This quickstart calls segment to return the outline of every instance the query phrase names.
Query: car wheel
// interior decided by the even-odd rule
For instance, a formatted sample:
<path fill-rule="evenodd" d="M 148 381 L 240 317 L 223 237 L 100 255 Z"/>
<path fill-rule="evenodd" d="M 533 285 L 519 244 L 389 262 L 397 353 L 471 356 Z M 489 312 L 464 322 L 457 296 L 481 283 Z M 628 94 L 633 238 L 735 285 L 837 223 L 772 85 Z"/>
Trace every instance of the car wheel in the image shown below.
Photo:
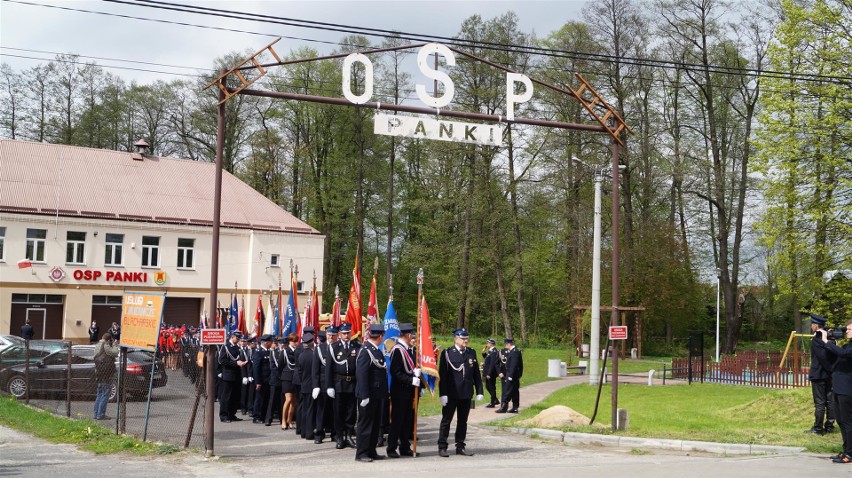
<path fill-rule="evenodd" d="M 114 402 L 116 401 L 117 393 L 117 384 L 113 383 L 110 390 L 109 395 L 108 401 L 110 402 Z"/>
<path fill-rule="evenodd" d="M 21 398 L 25 396 L 27 391 L 27 383 L 23 376 L 13 376 L 7 384 L 7 389 L 11 395 L 17 398 Z"/>

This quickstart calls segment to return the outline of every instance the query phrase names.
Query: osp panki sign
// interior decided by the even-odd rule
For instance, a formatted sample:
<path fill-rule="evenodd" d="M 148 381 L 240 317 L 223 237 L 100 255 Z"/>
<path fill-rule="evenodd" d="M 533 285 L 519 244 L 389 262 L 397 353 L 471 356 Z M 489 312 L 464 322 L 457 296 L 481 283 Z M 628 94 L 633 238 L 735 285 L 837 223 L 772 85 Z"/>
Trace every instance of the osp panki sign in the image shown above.
<path fill-rule="evenodd" d="M 464 123 L 421 117 L 390 116 L 377 112 L 374 122 L 374 133 L 379 134 L 470 143 L 497 146 L 502 144 L 503 126 Z M 443 44 L 431 43 L 420 48 L 417 57 L 418 68 L 424 76 L 443 85 L 443 95 L 435 97 L 429 95 L 424 84 L 416 83 L 415 92 L 422 103 L 439 110 L 451 103 L 455 93 L 454 83 L 447 73 L 434 69 L 428 62 L 429 56 L 433 54 L 443 56 L 447 66 L 456 66 L 455 54 Z M 342 74 L 342 89 L 344 97 L 353 104 L 364 104 L 370 101 L 373 95 L 374 83 L 374 70 L 372 62 L 365 54 L 353 53 L 344 58 Z M 531 100 L 533 92 L 533 85 L 531 80 L 524 74 L 506 72 L 506 98 L 505 117 L 508 122 L 515 119 L 514 111 L 516 105 Z M 354 63 L 359 63 L 364 67 L 365 77 L 363 93 L 356 95 L 351 88 L 351 72 Z M 519 94 L 514 91 L 517 83 L 524 85 L 524 92 Z"/>
<path fill-rule="evenodd" d="M 428 117 L 420 117 L 402 116 L 377 113 L 374 117 L 374 133 L 385 135 L 468 143 L 492 146 L 501 146 L 505 126 L 499 125 L 476 124 L 452 121 L 440 120 Z"/>

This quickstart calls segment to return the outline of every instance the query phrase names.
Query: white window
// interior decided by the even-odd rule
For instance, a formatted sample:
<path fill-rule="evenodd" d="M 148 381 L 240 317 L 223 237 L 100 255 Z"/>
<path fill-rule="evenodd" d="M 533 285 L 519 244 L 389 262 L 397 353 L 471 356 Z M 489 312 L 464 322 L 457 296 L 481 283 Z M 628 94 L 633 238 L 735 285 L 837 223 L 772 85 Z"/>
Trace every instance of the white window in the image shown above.
<path fill-rule="evenodd" d="M 270 257 L 270 267 L 280 267 L 280 255 L 276 254 L 272 254 Z"/>
<path fill-rule="evenodd" d="M 104 264 L 107 265 L 119 266 L 123 265 L 123 234 L 113 234 L 107 233 L 105 240 L 106 245 L 105 248 L 105 255 Z"/>
<path fill-rule="evenodd" d="M 4 227 L 0 226 L 0 262 L 3 262 L 5 259 L 5 237 L 6 227 Z"/>
<path fill-rule="evenodd" d="M 179 238 L 178 241 L 177 267 L 181 269 L 194 269 L 194 239 Z"/>
<path fill-rule="evenodd" d="M 160 237 L 148 236 L 143 236 L 142 241 L 142 261 L 141 266 L 155 268 L 159 267 L 159 247 Z"/>
<path fill-rule="evenodd" d="M 86 233 L 82 232 L 68 231 L 67 234 L 66 259 L 66 264 L 85 264 L 85 245 Z"/>
<path fill-rule="evenodd" d="M 46 229 L 27 229 L 26 258 L 33 262 L 44 262 L 45 252 Z"/>

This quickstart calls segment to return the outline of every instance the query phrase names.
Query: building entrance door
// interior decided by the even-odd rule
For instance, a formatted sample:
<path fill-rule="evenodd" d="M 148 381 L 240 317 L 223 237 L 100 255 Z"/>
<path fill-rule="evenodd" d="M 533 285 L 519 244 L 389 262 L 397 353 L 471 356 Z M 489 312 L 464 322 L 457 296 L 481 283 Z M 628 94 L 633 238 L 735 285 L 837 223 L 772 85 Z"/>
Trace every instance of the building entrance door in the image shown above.
<path fill-rule="evenodd" d="M 42 308 L 28 308 L 26 311 L 26 317 L 33 329 L 34 334 L 33 338 L 37 340 L 44 340 L 46 332 L 47 318 L 46 309 Z"/>

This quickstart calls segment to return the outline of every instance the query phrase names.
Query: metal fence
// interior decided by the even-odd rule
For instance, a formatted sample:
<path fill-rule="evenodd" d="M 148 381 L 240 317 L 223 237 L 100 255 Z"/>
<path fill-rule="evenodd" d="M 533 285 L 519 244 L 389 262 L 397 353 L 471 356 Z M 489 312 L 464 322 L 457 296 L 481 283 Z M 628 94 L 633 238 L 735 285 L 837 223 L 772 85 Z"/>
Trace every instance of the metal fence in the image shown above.
<path fill-rule="evenodd" d="M 732 356 L 721 357 L 719 364 L 707 358 L 695 358 L 690 362 L 689 358 L 672 359 L 672 379 L 677 379 L 715 383 L 753 386 L 755 387 L 784 389 L 811 386 L 808 377 L 809 367 L 801 364 L 809 364 L 809 354 L 799 354 L 793 359 L 789 357 L 782 360 L 783 356 L 780 352 L 755 352 L 751 351 Z"/>
<path fill-rule="evenodd" d="M 99 386 L 106 400 L 105 417 L 94 422 L 117 433 L 132 435 L 144 440 L 166 443 L 182 447 L 203 447 L 204 402 L 206 397 L 203 370 L 196 362 L 197 346 L 193 344 L 184 345 L 179 351 L 157 355 L 155 360 L 152 352 L 122 348 L 114 361 L 115 370 L 105 378 L 103 366 L 99 372 L 95 357 L 95 345 L 82 345 L 56 341 L 34 341 L 22 350 L 16 351 L 7 350 L 0 354 L 0 390 L 28 404 L 55 414 L 76 419 L 96 419 Z"/>

